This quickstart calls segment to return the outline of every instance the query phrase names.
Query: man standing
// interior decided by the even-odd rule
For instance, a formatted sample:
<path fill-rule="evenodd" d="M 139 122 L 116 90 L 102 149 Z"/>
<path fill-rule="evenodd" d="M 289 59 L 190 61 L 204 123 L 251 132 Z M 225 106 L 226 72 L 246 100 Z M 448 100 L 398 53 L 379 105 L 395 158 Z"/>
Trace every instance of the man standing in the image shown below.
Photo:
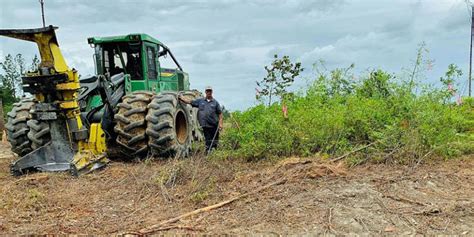
<path fill-rule="evenodd" d="M 183 102 L 189 104 L 193 107 L 198 107 L 198 119 L 199 123 L 203 130 L 205 139 L 206 151 L 209 151 L 217 147 L 219 136 L 219 132 L 222 128 L 223 122 L 222 110 L 220 104 L 213 98 L 212 94 L 213 92 L 212 87 L 208 86 L 205 89 L 205 98 L 199 98 L 192 101 L 186 99 L 180 96 L 179 99 Z"/>

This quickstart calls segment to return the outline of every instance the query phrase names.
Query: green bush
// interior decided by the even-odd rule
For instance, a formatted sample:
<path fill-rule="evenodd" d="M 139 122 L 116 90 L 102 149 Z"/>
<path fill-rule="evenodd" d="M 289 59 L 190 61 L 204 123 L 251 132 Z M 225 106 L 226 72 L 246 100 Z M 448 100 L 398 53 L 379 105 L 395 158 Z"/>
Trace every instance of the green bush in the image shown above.
<path fill-rule="evenodd" d="M 254 160 L 277 157 L 318 155 L 324 157 L 335 157 L 365 146 L 368 147 L 352 154 L 349 160 L 357 164 L 366 161 L 392 161 L 404 163 L 412 162 L 430 156 L 450 158 L 474 152 L 473 130 L 474 126 L 474 104 L 472 99 L 466 99 L 460 107 L 453 102 L 452 94 L 445 88 L 436 88 L 413 82 L 413 78 L 403 80 L 381 70 L 373 71 L 356 81 L 350 71 L 352 67 L 345 69 L 339 69 L 326 73 L 318 73 L 315 80 L 301 92 L 284 102 L 288 109 L 288 118 L 283 118 L 281 101 L 268 106 L 261 104 L 242 112 L 233 112 L 230 122 L 234 125 L 223 133 L 220 150 L 214 153 L 215 157 L 234 158 L 243 158 L 247 160 Z"/>

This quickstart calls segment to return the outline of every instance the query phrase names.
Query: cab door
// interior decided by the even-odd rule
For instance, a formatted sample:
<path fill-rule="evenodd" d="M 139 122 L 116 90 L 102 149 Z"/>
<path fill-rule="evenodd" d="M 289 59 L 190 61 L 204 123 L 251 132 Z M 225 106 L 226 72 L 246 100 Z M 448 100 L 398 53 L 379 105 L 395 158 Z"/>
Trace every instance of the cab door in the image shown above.
<path fill-rule="evenodd" d="M 159 90 L 159 82 L 158 84 L 159 74 L 160 69 L 158 58 L 158 48 L 156 44 L 146 43 L 145 42 L 146 65 L 146 76 L 148 80 L 148 89 L 154 92 L 158 92 Z"/>

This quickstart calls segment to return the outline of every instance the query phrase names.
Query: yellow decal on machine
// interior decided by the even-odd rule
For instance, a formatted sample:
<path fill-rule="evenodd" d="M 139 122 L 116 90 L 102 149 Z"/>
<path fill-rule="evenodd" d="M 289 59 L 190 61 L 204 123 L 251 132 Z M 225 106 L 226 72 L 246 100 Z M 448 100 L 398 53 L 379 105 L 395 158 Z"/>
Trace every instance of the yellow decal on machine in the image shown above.
<path fill-rule="evenodd" d="M 160 75 L 163 77 L 170 77 L 174 75 L 174 73 L 163 72 L 162 71 Z"/>

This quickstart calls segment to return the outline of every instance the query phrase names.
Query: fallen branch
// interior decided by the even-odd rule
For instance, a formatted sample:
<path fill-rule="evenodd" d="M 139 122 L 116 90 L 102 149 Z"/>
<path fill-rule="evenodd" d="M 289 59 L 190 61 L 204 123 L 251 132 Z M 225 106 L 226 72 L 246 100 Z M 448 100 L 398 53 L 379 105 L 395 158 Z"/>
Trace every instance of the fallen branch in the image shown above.
<path fill-rule="evenodd" d="M 428 208 L 418 212 L 414 212 L 411 214 L 418 215 L 423 215 L 427 216 L 434 215 L 438 215 L 443 212 L 442 211 L 442 210 L 438 208 L 434 207 L 429 207 L 431 208 Z"/>
<path fill-rule="evenodd" d="M 328 219 L 327 228 L 330 232 L 335 233 L 335 231 L 332 226 L 332 208 L 330 208 L 328 212 Z"/>
<path fill-rule="evenodd" d="M 140 234 L 148 234 L 159 231 L 167 230 L 167 225 L 174 223 L 184 218 L 213 210 L 221 207 L 231 203 L 235 201 L 257 193 L 258 193 L 271 187 L 277 185 L 287 182 L 287 178 L 285 178 L 278 181 L 274 182 L 262 187 L 250 192 L 245 193 L 232 198 L 213 205 L 198 209 L 167 220 L 161 222 L 152 226 L 144 228 L 139 231 Z"/>
<path fill-rule="evenodd" d="M 358 148 L 347 153 L 339 157 L 332 159 L 330 159 L 330 161 L 335 162 L 341 160 L 354 153 L 367 148 L 374 145 L 375 144 L 379 142 L 377 141 L 375 141 L 371 143 L 362 147 Z"/>
<path fill-rule="evenodd" d="M 162 231 L 174 229 L 180 229 L 194 231 L 202 231 L 202 229 L 200 228 L 198 228 L 190 226 L 171 225 L 170 226 L 162 227 L 158 229 L 154 230 L 157 231 Z"/>
<path fill-rule="evenodd" d="M 434 150 L 433 149 L 427 152 L 427 153 L 417 160 L 417 163 L 413 166 L 412 171 L 415 171 L 416 169 L 425 158 L 431 154 Z"/>
<path fill-rule="evenodd" d="M 387 162 L 388 159 L 394 156 L 392 155 L 394 154 L 402 148 L 399 146 L 396 147 L 396 148 L 391 151 L 386 155 L 384 157 L 381 161 L 383 162 Z"/>
<path fill-rule="evenodd" d="M 397 196 L 395 196 L 384 194 L 383 197 L 392 199 L 396 201 L 402 202 L 410 204 L 416 204 L 422 206 L 427 206 L 429 205 L 418 201 L 412 200 L 405 198 Z"/>

